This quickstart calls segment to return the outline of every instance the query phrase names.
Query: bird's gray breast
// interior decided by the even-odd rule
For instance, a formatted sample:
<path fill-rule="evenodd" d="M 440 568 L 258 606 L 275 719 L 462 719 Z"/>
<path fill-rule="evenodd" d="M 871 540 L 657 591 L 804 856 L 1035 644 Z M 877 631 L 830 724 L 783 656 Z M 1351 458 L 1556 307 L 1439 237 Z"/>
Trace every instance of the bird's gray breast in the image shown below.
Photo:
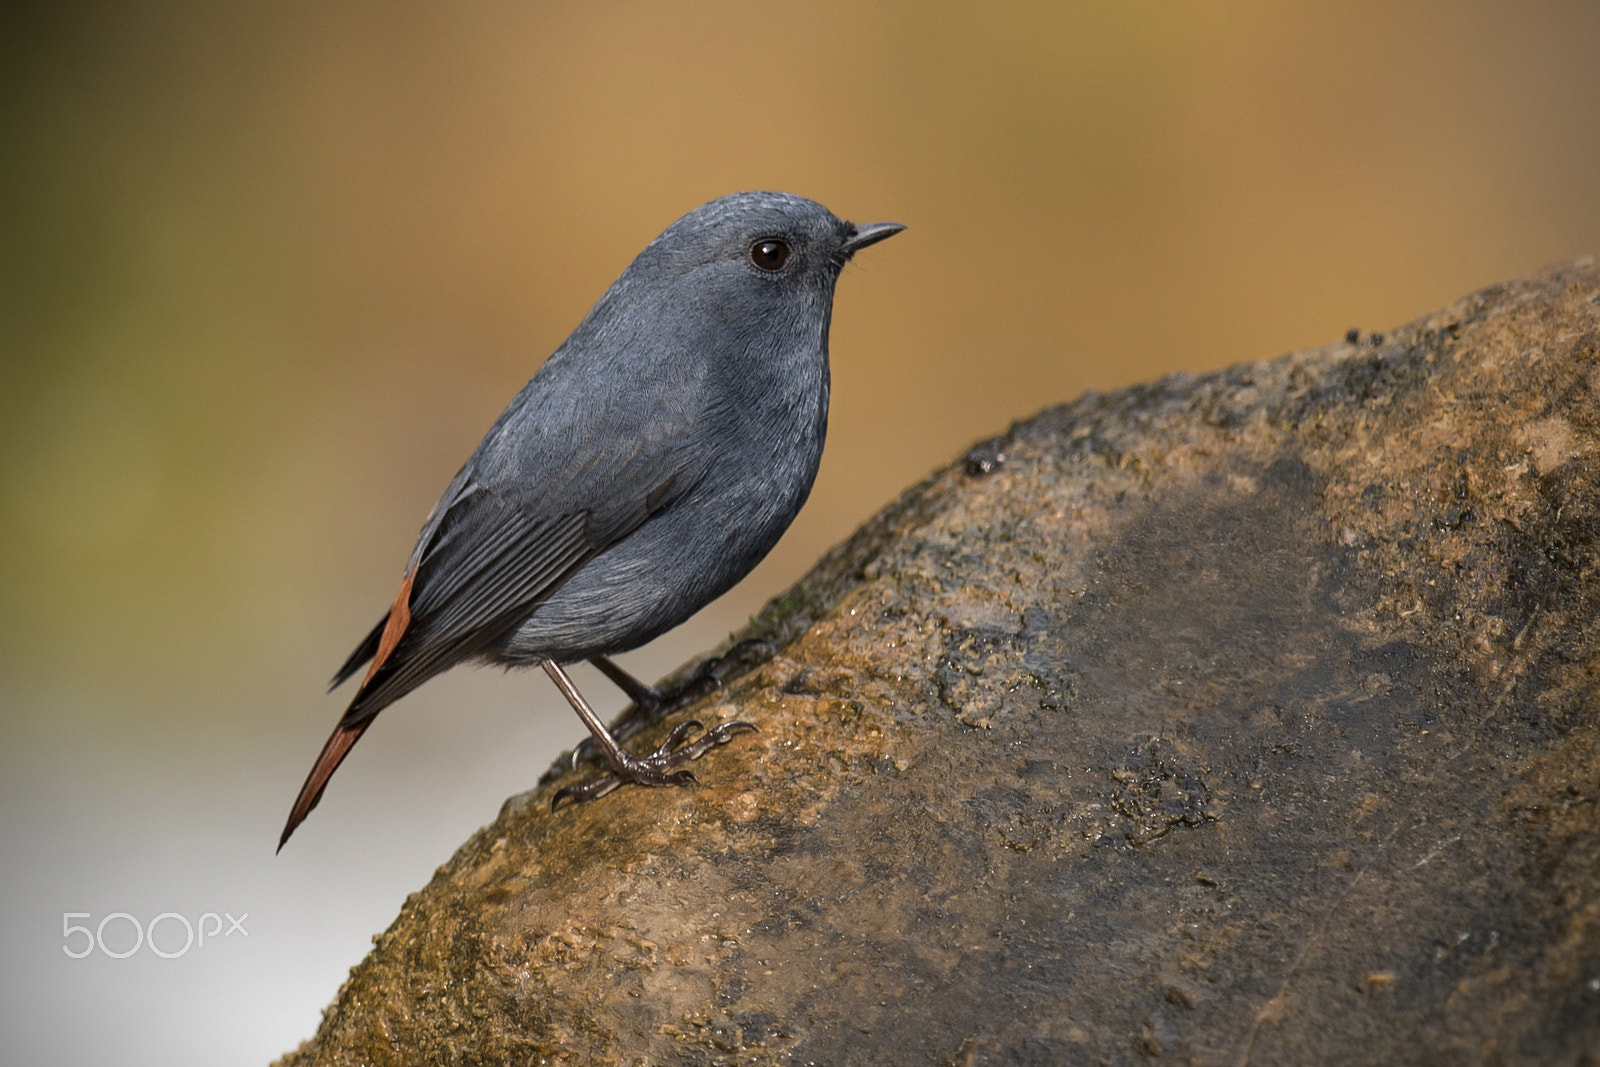
<path fill-rule="evenodd" d="M 548 658 L 569 662 L 632 649 L 675 627 L 739 581 L 764 558 L 792 522 L 809 493 L 819 465 L 826 430 L 828 383 L 824 334 L 803 360 L 796 361 L 791 348 L 788 368 L 768 364 L 748 373 L 726 375 L 718 388 L 708 390 L 683 446 L 695 471 L 693 484 L 627 537 L 594 557 L 539 605 L 500 644 L 493 658 L 516 663 Z"/>

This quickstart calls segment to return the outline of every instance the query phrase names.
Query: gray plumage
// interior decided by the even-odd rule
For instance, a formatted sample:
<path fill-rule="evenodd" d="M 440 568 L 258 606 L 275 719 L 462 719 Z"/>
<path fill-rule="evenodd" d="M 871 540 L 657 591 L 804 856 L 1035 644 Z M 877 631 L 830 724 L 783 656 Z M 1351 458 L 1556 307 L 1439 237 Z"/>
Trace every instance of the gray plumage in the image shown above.
<path fill-rule="evenodd" d="M 740 580 L 768 553 L 798 512 L 811 489 L 823 448 L 829 397 L 828 333 L 835 282 L 851 254 L 902 229 L 896 224 L 854 227 L 815 202 L 787 194 L 760 192 L 723 197 L 688 213 L 647 246 L 508 406 L 435 506 L 419 537 L 394 607 L 338 671 L 335 686 L 373 663 L 296 801 L 283 841 L 316 803 L 329 776 L 378 711 L 443 671 L 468 659 L 515 666 L 568 663 L 633 649 L 677 625 Z"/>

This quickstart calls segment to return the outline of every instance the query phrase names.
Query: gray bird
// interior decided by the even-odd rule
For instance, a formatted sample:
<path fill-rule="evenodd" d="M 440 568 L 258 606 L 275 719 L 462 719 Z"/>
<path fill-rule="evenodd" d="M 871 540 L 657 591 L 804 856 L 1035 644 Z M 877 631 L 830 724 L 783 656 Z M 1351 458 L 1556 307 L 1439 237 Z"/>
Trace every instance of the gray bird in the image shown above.
<path fill-rule="evenodd" d="M 311 770 L 288 817 L 279 849 L 319 800 L 329 778 L 381 710 L 434 676 L 464 661 L 543 667 L 581 718 L 610 770 L 607 776 L 557 795 L 588 801 L 625 782 L 667 786 L 694 781 L 681 766 L 750 725 L 731 722 L 688 742 L 698 724 L 683 723 L 648 757 L 629 754 L 580 695 L 561 665 L 589 659 L 631 697 L 636 720 L 647 719 L 672 700 L 625 674 L 608 656 L 638 647 L 681 623 L 744 577 L 772 548 L 808 498 L 823 448 L 829 397 L 828 334 L 836 281 L 852 254 L 905 228 L 896 222 L 853 226 L 813 201 L 780 192 L 749 192 L 716 199 L 679 219 L 645 248 L 508 406 L 436 503 L 422 530 L 391 609 L 336 673 L 335 688 L 370 663 L 359 688 Z"/>

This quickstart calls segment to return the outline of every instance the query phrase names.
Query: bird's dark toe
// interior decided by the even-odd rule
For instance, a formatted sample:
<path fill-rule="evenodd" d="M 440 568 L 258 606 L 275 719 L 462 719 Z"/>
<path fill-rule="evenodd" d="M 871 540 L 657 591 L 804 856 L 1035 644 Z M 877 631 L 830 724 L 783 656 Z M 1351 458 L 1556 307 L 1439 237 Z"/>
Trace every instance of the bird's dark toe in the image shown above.
<path fill-rule="evenodd" d="M 682 750 L 690 735 L 702 728 L 702 724 L 696 720 L 687 720 L 674 728 L 660 746 L 654 751 L 649 759 L 657 761 L 664 761 L 678 753 Z"/>
<path fill-rule="evenodd" d="M 588 803 L 613 791 L 622 784 L 622 780 L 613 774 L 608 774 L 589 782 L 567 786 L 558 791 L 551 800 L 551 812 L 555 811 L 563 799 L 570 799 L 576 804 Z"/>
<path fill-rule="evenodd" d="M 756 731 L 756 727 L 752 724 L 742 721 L 731 721 L 707 731 L 694 741 L 674 750 L 671 755 L 674 760 L 682 762 L 697 759 L 716 746 L 726 743 L 739 733 Z"/>

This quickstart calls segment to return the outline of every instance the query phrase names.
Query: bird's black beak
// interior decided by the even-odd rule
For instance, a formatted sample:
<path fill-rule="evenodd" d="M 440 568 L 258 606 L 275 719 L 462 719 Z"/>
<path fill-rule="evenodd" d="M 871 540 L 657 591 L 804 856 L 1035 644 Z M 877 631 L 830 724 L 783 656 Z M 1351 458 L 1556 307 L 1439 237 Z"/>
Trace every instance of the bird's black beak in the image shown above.
<path fill-rule="evenodd" d="M 869 224 L 857 225 L 852 224 L 850 234 L 839 248 L 843 257 L 847 259 L 860 250 L 894 235 L 907 228 L 902 224 L 891 222 L 881 222 Z"/>

